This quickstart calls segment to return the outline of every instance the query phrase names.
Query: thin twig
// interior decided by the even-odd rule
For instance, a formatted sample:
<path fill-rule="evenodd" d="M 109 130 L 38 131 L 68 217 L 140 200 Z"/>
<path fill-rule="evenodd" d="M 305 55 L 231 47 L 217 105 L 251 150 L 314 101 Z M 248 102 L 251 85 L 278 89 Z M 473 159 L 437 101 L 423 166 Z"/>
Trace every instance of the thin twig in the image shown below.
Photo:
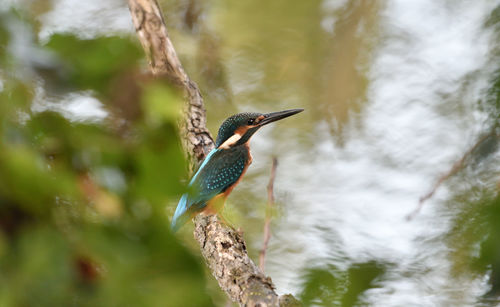
<path fill-rule="evenodd" d="M 464 168 L 466 162 L 470 155 L 486 140 L 490 137 L 495 135 L 495 129 L 493 131 L 481 137 L 470 149 L 465 152 L 461 158 L 453 164 L 450 170 L 439 177 L 428 193 L 419 198 L 419 202 L 417 206 L 414 211 L 407 216 L 407 219 L 410 220 L 414 218 L 420 211 L 426 201 L 432 197 L 440 186 L 444 182 L 459 171 Z"/>
<path fill-rule="evenodd" d="M 272 216 L 271 212 L 275 202 L 274 195 L 274 183 L 276 172 L 278 162 L 276 157 L 273 157 L 272 164 L 271 173 L 268 185 L 267 184 L 268 203 L 267 201 L 266 215 L 264 227 L 263 238 L 263 245 L 259 255 L 259 267 L 263 273 L 265 271 L 265 259 L 269 241 L 271 236 L 270 229 L 271 218 Z"/>

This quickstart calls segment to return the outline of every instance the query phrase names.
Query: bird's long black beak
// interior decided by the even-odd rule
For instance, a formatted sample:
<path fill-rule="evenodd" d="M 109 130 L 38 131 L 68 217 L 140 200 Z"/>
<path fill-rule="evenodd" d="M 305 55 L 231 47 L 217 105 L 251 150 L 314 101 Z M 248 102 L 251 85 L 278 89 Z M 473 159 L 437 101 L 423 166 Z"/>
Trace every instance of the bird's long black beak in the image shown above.
<path fill-rule="evenodd" d="M 287 110 L 276 112 L 275 112 L 264 114 L 264 119 L 261 120 L 258 124 L 258 126 L 262 126 L 278 120 L 280 120 L 290 116 L 294 115 L 303 111 L 305 110 L 303 109 L 289 109 L 291 110 Z"/>

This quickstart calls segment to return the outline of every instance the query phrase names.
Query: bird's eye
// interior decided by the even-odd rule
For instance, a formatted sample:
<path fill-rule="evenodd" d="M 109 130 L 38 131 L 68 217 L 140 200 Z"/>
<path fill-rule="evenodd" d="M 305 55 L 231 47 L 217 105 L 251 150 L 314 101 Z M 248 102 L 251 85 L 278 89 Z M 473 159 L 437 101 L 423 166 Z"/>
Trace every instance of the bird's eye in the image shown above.
<path fill-rule="evenodd" d="M 255 121 L 255 119 L 249 119 L 248 121 L 248 125 L 253 125 Z"/>

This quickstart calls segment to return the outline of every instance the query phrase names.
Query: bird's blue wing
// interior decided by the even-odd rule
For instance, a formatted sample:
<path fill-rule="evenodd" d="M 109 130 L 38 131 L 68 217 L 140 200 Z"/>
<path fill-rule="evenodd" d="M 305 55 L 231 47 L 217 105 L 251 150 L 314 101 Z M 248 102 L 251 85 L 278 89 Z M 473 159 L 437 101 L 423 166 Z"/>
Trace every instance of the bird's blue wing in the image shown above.
<path fill-rule="evenodd" d="M 189 185 L 190 191 L 182 196 L 179 202 L 172 220 L 172 229 L 176 230 L 182 226 L 190 217 L 192 213 L 198 212 L 205 208 L 208 201 L 217 195 L 224 192 L 228 188 L 237 182 L 243 173 L 249 158 L 248 150 L 242 146 L 228 149 L 215 149 L 211 151 L 191 180 Z"/>

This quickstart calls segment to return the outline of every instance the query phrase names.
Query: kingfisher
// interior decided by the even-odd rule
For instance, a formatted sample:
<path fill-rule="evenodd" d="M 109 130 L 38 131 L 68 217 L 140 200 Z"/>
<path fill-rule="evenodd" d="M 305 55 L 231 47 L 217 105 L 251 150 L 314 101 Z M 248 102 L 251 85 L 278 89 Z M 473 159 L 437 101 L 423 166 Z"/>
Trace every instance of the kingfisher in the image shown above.
<path fill-rule="evenodd" d="M 227 197 L 240 181 L 252 161 L 249 145 L 250 138 L 263 126 L 278 120 L 300 113 L 304 109 L 292 109 L 264 114 L 260 113 L 241 113 L 233 115 L 226 119 L 219 128 L 214 149 L 208 154 L 188 184 L 188 192 L 181 196 L 172 220 L 171 228 L 175 232 L 191 218 L 199 213 L 214 214 L 221 210 Z"/>

